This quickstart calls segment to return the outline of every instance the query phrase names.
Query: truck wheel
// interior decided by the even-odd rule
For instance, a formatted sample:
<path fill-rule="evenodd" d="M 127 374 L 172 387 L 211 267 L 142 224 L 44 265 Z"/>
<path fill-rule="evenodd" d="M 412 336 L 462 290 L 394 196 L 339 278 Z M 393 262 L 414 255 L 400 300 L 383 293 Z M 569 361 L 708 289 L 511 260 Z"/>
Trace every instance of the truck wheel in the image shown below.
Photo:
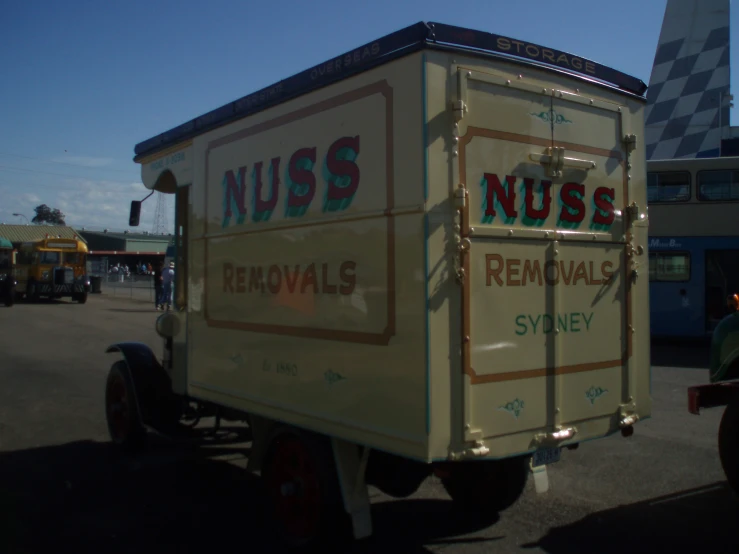
<path fill-rule="evenodd" d="M 8 293 L 5 297 L 4 301 L 4 305 L 7 307 L 12 307 L 14 303 L 15 297 L 15 293 L 13 292 L 8 292 Z"/>
<path fill-rule="evenodd" d="M 527 455 L 499 460 L 460 462 L 448 465 L 448 474 L 441 479 L 445 489 L 454 502 L 458 503 L 463 509 L 492 514 L 501 512 L 513 505 L 523 493 L 528 479 L 529 470 Z"/>
<path fill-rule="evenodd" d="M 350 529 L 350 520 L 344 509 L 330 443 L 321 437 L 295 429 L 286 429 L 273 436 L 264 460 L 262 474 L 271 506 L 274 522 L 278 536 L 289 547 L 311 548 L 340 540 L 345 537 Z"/>
<path fill-rule="evenodd" d="M 129 452 L 135 452 L 140 450 L 145 446 L 146 436 L 146 430 L 141 421 L 136 404 L 133 381 L 127 364 L 121 360 L 112 365 L 107 380 L 105 401 L 107 425 L 112 442 L 124 451 Z"/>
<path fill-rule="evenodd" d="M 39 298 L 38 289 L 34 281 L 29 281 L 27 285 L 26 293 L 26 297 L 29 302 L 38 302 Z"/>
<path fill-rule="evenodd" d="M 737 495 L 739 495 L 739 400 L 733 400 L 726 406 L 719 428 L 718 441 L 719 453 L 722 466 L 728 482 Z"/>
<path fill-rule="evenodd" d="M 87 292 L 83 292 L 85 293 L 81 293 L 76 296 L 76 301 L 80 304 L 85 304 L 87 300 L 88 294 Z"/>

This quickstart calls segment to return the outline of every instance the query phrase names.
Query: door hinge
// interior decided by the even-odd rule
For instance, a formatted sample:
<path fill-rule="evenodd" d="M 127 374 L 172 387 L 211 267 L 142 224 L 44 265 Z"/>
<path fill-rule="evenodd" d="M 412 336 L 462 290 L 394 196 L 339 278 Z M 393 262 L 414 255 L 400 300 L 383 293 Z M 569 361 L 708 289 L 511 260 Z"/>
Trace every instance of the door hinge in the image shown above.
<path fill-rule="evenodd" d="M 636 148 L 637 144 L 637 136 L 634 134 L 626 134 L 623 139 L 624 144 L 628 152 L 632 151 Z"/>
<path fill-rule="evenodd" d="M 455 208 L 459 211 L 463 210 L 466 206 L 466 201 L 468 193 L 464 184 L 459 183 L 454 193 Z"/>
<path fill-rule="evenodd" d="M 576 427 L 568 427 L 564 428 L 558 426 L 554 431 L 547 433 L 537 433 L 533 438 L 533 446 L 538 447 L 549 445 L 556 445 L 564 441 L 572 438 L 576 435 L 578 431 Z"/>
<path fill-rule="evenodd" d="M 637 202 L 633 202 L 626 207 L 625 211 L 629 221 L 629 225 L 638 220 L 639 212 L 639 206 L 635 203 Z"/>
<path fill-rule="evenodd" d="M 474 442 L 471 446 L 460 451 L 453 451 L 448 454 L 448 459 L 451 461 L 457 461 L 465 459 L 484 457 L 488 455 L 490 451 L 490 449 L 482 443 L 484 442 L 478 440 Z"/>
<path fill-rule="evenodd" d="M 623 428 L 631 426 L 638 422 L 640 418 L 636 411 L 636 404 L 632 401 L 626 404 L 621 404 L 619 407 L 619 427 L 623 429 Z"/>
<path fill-rule="evenodd" d="M 454 115 L 455 121 L 459 122 L 464 116 L 468 110 L 466 103 L 462 100 L 458 100 L 453 102 L 453 106 L 452 107 Z"/>

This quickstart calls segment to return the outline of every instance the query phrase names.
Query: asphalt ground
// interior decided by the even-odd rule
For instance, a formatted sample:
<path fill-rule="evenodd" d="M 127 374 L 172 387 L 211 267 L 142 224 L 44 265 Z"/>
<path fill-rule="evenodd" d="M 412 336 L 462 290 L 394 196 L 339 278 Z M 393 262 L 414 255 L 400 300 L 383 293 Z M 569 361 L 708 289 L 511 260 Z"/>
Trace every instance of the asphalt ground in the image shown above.
<path fill-rule="evenodd" d="M 226 435 L 219 445 L 198 449 L 156 440 L 150 450 L 136 459 L 119 457 L 108 442 L 103 403 L 106 374 L 116 356 L 103 353 L 108 344 L 122 339 L 146 342 L 159 354 L 161 344 L 152 327 L 157 314 L 150 302 L 120 295 L 91 295 L 85 306 L 63 301 L 0 307 L 0 554 L 63 552 L 86 553 L 178 553 L 215 551 L 277 552 L 264 511 L 264 498 L 259 479 L 244 472 L 249 443 L 230 444 Z M 431 478 L 409 499 L 392 499 L 372 489 L 374 539 L 347 547 L 347 552 L 567 553 L 739 552 L 739 503 L 728 488 L 719 461 L 716 441 L 721 412 L 719 408 L 694 417 L 686 409 L 686 387 L 707 381 L 705 345 L 659 343 L 653 346 L 653 418 L 639 423 L 632 438 L 616 436 L 583 444 L 578 450 L 563 452 L 561 461 L 549 468 L 550 491 L 538 496 L 531 481 L 519 502 L 494 521 L 460 511 L 451 503 L 438 480 Z"/>

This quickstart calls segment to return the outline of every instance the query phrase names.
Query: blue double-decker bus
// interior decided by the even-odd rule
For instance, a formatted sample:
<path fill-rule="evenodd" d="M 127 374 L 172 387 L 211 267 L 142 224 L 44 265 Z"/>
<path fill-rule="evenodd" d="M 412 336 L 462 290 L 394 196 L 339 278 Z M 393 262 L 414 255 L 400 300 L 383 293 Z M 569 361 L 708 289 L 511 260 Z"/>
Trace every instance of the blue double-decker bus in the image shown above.
<path fill-rule="evenodd" d="M 727 296 L 739 292 L 739 157 L 658 160 L 648 161 L 649 257 L 651 329 L 652 337 L 701 338 L 709 336 L 720 319 L 727 314 Z"/>

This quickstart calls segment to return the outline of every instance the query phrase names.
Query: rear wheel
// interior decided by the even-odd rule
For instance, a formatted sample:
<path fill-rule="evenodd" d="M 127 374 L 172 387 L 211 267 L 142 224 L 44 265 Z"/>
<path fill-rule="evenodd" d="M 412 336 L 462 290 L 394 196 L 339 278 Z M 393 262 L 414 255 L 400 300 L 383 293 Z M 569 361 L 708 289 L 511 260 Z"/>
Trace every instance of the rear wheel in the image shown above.
<path fill-rule="evenodd" d="M 85 304 L 87 300 L 88 294 L 87 292 L 77 294 L 75 300 L 80 304 Z"/>
<path fill-rule="evenodd" d="M 11 289 L 12 290 L 8 290 L 4 300 L 4 305 L 7 307 L 12 307 L 14 303 L 15 299 L 15 292 Z"/>
<path fill-rule="evenodd" d="M 267 491 L 277 532 L 283 541 L 290 547 L 310 548 L 347 537 L 350 520 L 344 509 L 330 443 L 322 437 L 295 429 L 284 429 L 272 438 L 263 466 L 262 474 Z"/>
<path fill-rule="evenodd" d="M 497 513 L 503 511 L 513 505 L 523 493 L 528 479 L 529 469 L 527 456 L 496 460 L 462 462 L 451 464 L 445 468 L 445 475 L 441 480 L 445 489 L 454 502 L 458 503 L 463 509 L 488 513 Z"/>
<path fill-rule="evenodd" d="M 736 494 L 739 495 L 739 399 L 734 399 L 726 406 L 720 425 L 718 439 L 719 453 L 722 466 L 728 482 Z"/>
<path fill-rule="evenodd" d="M 127 363 L 120 361 L 111 366 L 106 385 L 106 394 L 105 398 L 106 416 L 109 432 L 112 442 L 125 451 L 134 452 L 144 448 L 146 439 L 146 431 L 140 419 L 137 406 L 133 381 Z"/>

